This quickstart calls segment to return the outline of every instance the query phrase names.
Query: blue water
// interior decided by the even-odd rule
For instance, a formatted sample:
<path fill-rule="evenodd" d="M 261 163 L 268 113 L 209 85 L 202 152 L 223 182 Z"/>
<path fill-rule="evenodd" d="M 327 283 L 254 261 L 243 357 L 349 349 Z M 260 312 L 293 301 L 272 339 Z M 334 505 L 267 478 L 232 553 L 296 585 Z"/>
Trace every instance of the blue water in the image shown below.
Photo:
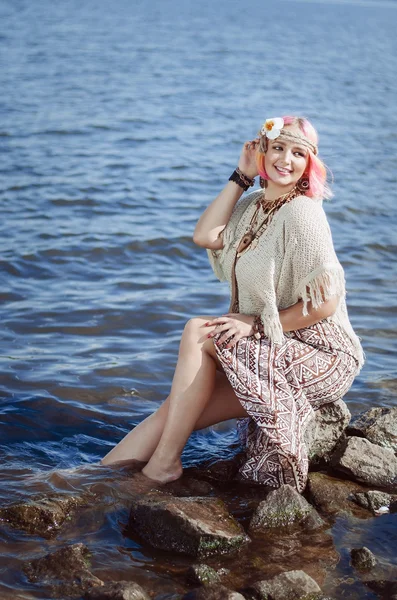
<path fill-rule="evenodd" d="M 395 110 L 397 61 L 395 29 L 397 2 L 253 0 L 245 5 L 229 0 L 135 0 L 95 1 L 0 0 L 0 180 L 2 215 L 0 224 L 1 288 L 1 503 L 32 494 L 38 489 L 37 478 L 49 470 L 69 468 L 98 461 L 137 421 L 151 412 L 168 393 L 183 325 L 193 315 L 223 313 L 228 306 L 228 289 L 214 279 L 204 251 L 192 243 L 192 232 L 199 215 L 223 186 L 237 161 L 242 143 L 254 137 L 265 117 L 288 114 L 309 116 L 320 132 L 320 152 L 333 174 L 335 197 L 326 206 L 337 252 L 346 272 L 349 314 L 367 355 L 366 364 L 346 398 L 353 414 L 375 405 L 396 406 L 396 214 L 397 118 Z M 227 425 L 193 438 L 185 454 L 186 465 L 226 450 L 233 434 Z M 5 584 L 16 589 L 33 589 L 14 568 L 4 571 Z M 107 523 L 100 532 L 117 554 L 117 523 Z M 380 552 L 388 553 L 386 539 Z"/>

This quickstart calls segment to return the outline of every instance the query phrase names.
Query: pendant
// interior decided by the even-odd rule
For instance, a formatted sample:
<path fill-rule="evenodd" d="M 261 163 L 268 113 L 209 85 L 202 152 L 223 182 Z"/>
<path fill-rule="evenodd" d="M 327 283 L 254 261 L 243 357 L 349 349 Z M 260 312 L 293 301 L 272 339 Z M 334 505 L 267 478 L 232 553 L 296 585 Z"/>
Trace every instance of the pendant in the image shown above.
<path fill-rule="evenodd" d="M 254 234 L 252 231 L 248 231 L 243 237 L 241 240 L 237 249 L 237 257 L 240 257 L 248 248 L 251 244 L 254 238 Z"/>

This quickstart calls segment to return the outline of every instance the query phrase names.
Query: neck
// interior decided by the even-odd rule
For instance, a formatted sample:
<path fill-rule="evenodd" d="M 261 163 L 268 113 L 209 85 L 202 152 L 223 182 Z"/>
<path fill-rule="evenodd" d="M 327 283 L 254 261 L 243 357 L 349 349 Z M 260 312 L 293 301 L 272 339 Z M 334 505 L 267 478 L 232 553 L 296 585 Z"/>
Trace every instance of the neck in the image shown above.
<path fill-rule="evenodd" d="M 294 189 L 295 185 L 296 184 L 292 184 L 288 186 L 280 186 L 276 184 L 270 180 L 268 180 L 267 185 L 265 189 L 265 199 L 270 202 L 275 200 L 279 198 L 284 195 L 288 194 L 290 191 Z"/>

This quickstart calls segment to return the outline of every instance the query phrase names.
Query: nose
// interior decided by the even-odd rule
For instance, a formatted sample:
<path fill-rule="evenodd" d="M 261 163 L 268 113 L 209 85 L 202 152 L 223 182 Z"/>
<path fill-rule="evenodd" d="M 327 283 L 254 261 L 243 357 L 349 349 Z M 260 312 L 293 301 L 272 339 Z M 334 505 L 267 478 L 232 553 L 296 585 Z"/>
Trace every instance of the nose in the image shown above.
<path fill-rule="evenodd" d="M 285 148 L 281 154 L 280 159 L 282 163 L 288 164 L 291 162 L 292 154 L 291 149 L 287 148 Z"/>

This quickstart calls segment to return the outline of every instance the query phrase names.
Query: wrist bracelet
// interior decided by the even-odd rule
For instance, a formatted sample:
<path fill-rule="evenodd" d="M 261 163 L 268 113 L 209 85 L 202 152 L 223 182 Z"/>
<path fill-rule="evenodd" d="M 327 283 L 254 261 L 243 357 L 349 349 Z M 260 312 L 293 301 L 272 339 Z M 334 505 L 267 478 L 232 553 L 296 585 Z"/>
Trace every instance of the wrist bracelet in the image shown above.
<path fill-rule="evenodd" d="M 261 339 L 265 337 L 264 328 L 262 320 L 260 316 L 255 316 L 254 319 L 253 326 L 254 336 L 257 340 Z"/>
<path fill-rule="evenodd" d="M 255 182 L 255 179 L 247 176 L 237 167 L 234 172 L 233 172 L 229 178 L 229 181 L 233 181 L 235 183 L 245 191 L 247 191 L 249 187 L 253 186 Z"/>

